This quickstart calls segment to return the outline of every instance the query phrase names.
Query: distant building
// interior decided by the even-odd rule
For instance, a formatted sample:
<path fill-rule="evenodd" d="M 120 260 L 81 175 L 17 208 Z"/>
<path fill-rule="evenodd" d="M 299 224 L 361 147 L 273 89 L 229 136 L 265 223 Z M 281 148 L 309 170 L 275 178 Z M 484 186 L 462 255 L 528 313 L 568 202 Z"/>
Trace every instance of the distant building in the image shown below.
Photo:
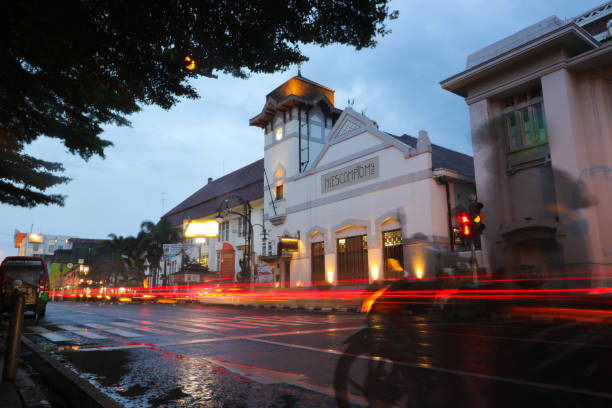
<path fill-rule="evenodd" d="M 86 276 L 89 270 L 90 261 L 96 247 L 106 240 L 75 238 L 63 235 L 56 235 L 33 233 L 23 233 L 15 230 L 14 240 L 19 256 L 37 256 L 41 257 L 46 261 L 50 275 L 51 287 L 56 288 L 68 286 L 75 287 L 75 282 L 82 277 Z"/>
<path fill-rule="evenodd" d="M 18 248 L 18 256 L 38 256 L 53 255 L 56 250 L 71 249 L 73 245 L 69 242 L 70 236 L 33 233 L 22 233 L 18 231 L 15 231 L 15 247 Z"/>
<path fill-rule="evenodd" d="M 468 56 L 465 70 L 441 82 L 442 87 L 464 98 L 469 107 L 477 189 L 479 198 L 485 205 L 487 228 L 484 232 L 483 245 L 488 265 L 493 269 L 517 277 L 530 273 L 546 276 L 566 270 L 607 271 L 612 264 L 612 141 L 612 2 L 608 2 L 573 19 L 564 21 L 555 16 L 543 20 Z M 592 285 L 599 285 L 598 280 L 593 278 Z"/>

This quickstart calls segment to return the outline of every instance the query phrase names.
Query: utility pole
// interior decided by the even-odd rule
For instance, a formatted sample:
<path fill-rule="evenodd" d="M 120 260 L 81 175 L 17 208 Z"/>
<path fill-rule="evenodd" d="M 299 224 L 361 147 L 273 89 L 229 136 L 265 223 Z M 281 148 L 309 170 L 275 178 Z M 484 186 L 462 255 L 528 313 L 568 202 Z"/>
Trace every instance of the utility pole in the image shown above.
<path fill-rule="evenodd" d="M 167 193 L 163 192 L 161 194 L 161 209 L 162 214 L 164 214 L 165 208 L 166 194 Z"/>

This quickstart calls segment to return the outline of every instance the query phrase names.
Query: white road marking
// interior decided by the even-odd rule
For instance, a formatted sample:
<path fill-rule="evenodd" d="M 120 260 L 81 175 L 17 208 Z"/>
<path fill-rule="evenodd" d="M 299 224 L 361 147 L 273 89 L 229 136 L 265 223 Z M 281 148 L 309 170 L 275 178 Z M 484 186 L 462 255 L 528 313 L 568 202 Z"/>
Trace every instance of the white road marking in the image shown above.
<path fill-rule="evenodd" d="M 57 333 L 52 332 L 43 327 L 39 326 L 30 327 L 31 331 L 32 330 L 41 336 L 51 341 L 56 342 L 65 342 L 70 341 L 70 339 Z"/>
<path fill-rule="evenodd" d="M 116 328 L 118 329 L 106 329 L 103 331 L 113 334 L 123 337 L 131 338 L 134 337 L 140 337 L 144 335 L 142 334 L 136 333 L 121 329 Z"/>
<path fill-rule="evenodd" d="M 137 328 L 141 326 L 139 326 L 131 323 L 119 322 L 112 322 L 110 323 L 116 326 L 119 326 L 127 328 Z"/>
<path fill-rule="evenodd" d="M 199 323 L 189 323 L 189 325 L 197 327 L 215 330 L 229 330 L 229 328 L 225 327 L 207 324 Z"/>
<path fill-rule="evenodd" d="M 56 325 L 63 330 L 68 331 L 78 331 L 83 330 L 85 329 L 72 325 Z"/>
<path fill-rule="evenodd" d="M 174 329 L 180 330 L 193 333 L 200 333 L 204 331 L 205 330 L 200 329 L 196 329 L 192 327 L 182 326 L 184 325 L 169 324 L 163 323 L 165 324 L 161 324 L 158 326 Z M 176 323 L 178 322 L 167 321 L 163 320 L 162 322 Z"/>
<path fill-rule="evenodd" d="M 247 319 L 240 319 L 236 318 L 235 321 L 242 322 L 244 322 L 250 325 L 254 325 L 262 327 L 279 327 L 279 324 L 261 323 L 263 322 Z"/>
<path fill-rule="evenodd" d="M 218 321 L 220 322 L 216 322 L 216 324 L 221 325 L 237 328 L 254 329 L 261 329 L 261 327 L 254 326 L 235 322 L 233 323 L 222 321 Z"/>
<path fill-rule="evenodd" d="M 108 337 L 92 332 L 91 332 L 87 329 L 80 328 L 76 326 L 70 325 L 60 325 L 56 326 L 64 330 L 85 338 L 97 340 L 100 339 L 105 339 Z"/>
<path fill-rule="evenodd" d="M 84 323 L 83 325 L 91 328 L 98 329 L 107 329 L 112 328 L 114 327 L 95 323 L 94 323 Z"/>
<path fill-rule="evenodd" d="M 294 335 L 308 334 L 332 332 L 345 331 L 351 331 L 364 328 L 362 326 L 353 326 L 349 327 L 308 330 L 298 330 L 286 332 L 274 332 L 260 333 L 248 335 L 241 335 L 212 338 L 187 340 L 181 341 L 160 343 L 149 345 L 128 345 L 105 347 L 107 346 L 101 347 L 97 346 L 80 349 L 74 352 L 106 350 L 115 350 L 135 348 L 142 348 L 154 346 L 157 347 L 163 347 L 204 343 L 224 341 L 239 340 L 254 338 L 259 338 L 279 336 Z"/>
<path fill-rule="evenodd" d="M 603 398 L 612 399 L 612 394 L 602 392 L 563 386 L 514 378 L 491 375 L 459 370 L 449 369 L 441 367 L 431 366 L 427 366 L 419 364 L 391 360 L 374 356 L 360 355 L 356 355 L 359 359 L 378 361 L 383 361 L 387 363 L 440 372 L 451 374 L 468 376 L 485 380 L 496 381 L 541 388 L 581 394 Z M 267 343 L 287 347 L 338 355 L 343 353 L 341 351 L 332 349 L 325 349 L 275 341 L 250 337 L 244 339 L 248 341 Z"/>
<path fill-rule="evenodd" d="M 154 334 L 163 335 L 168 335 L 177 334 L 169 331 L 157 329 L 149 327 L 139 327 L 141 328 L 136 328 L 134 329 L 152 333 Z"/>

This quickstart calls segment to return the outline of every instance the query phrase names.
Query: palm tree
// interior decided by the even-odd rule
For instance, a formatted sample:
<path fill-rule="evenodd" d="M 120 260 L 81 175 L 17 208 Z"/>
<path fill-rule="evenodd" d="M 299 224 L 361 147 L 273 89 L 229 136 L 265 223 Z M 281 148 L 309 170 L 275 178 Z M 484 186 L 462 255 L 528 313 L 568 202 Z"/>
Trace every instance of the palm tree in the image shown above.
<path fill-rule="evenodd" d="M 122 255 L 125 245 L 126 238 L 113 234 L 108 234 L 111 239 L 103 242 L 95 248 L 91 264 L 91 272 L 99 279 L 103 279 L 111 284 L 115 284 L 121 276 L 125 278 L 125 266 L 121 255 Z"/>
<path fill-rule="evenodd" d="M 163 244 L 177 243 L 182 241 L 182 235 L 177 228 L 174 227 L 168 219 L 162 219 L 156 224 L 150 221 L 144 221 L 141 225 L 141 230 L 138 235 L 143 250 L 153 272 L 159 274 L 161 271 L 160 265 L 163 255 Z"/>
<path fill-rule="evenodd" d="M 144 272 L 144 266 L 146 257 L 146 253 L 142 246 L 140 234 L 139 237 L 134 237 L 130 236 L 126 238 L 123 243 L 122 254 L 122 259 L 125 266 L 125 270 L 127 271 L 127 279 L 130 283 L 134 283 L 139 287 L 142 283 L 145 275 Z"/>

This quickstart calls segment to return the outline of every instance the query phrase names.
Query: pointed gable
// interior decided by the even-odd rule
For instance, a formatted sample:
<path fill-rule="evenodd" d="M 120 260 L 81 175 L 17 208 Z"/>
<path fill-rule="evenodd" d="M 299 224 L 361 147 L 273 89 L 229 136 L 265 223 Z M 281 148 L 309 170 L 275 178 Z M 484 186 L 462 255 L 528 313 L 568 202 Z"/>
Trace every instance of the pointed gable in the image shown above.
<path fill-rule="evenodd" d="M 351 160 L 352 156 L 368 151 L 372 152 L 393 146 L 402 151 L 406 157 L 416 154 L 415 149 L 400 142 L 386 133 L 380 131 L 372 120 L 348 107 L 342 113 L 328 137 L 325 146 L 313 163 L 312 171 L 315 171 L 317 166 L 322 166 L 330 163 L 343 161 L 341 159 Z"/>

